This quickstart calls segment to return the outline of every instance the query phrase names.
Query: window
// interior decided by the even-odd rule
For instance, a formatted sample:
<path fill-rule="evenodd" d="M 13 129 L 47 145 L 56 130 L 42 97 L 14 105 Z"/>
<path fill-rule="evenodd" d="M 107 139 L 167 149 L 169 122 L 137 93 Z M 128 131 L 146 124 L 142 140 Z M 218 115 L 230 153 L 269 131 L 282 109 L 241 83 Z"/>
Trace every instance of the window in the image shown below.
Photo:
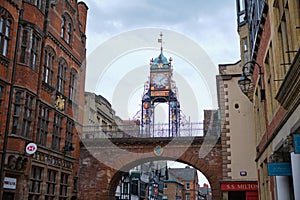
<path fill-rule="evenodd" d="M 186 190 L 190 190 L 190 183 L 186 183 Z"/>
<path fill-rule="evenodd" d="M 53 67 L 55 58 L 55 54 L 54 50 L 50 47 L 49 46 L 45 48 L 44 62 L 43 71 L 43 81 L 49 85 L 52 86 L 53 72 Z"/>
<path fill-rule="evenodd" d="M 186 194 L 185 196 L 185 200 L 190 200 L 190 194 Z"/>
<path fill-rule="evenodd" d="M 46 2 L 42 0 L 26 0 L 24 1 L 32 4 L 42 11 L 43 13 L 44 9 L 44 5 L 45 6 L 43 2 Z"/>
<path fill-rule="evenodd" d="M 130 184 L 128 182 L 124 182 L 123 187 L 123 194 L 129 194 L 128 185 Z"/>
<path fill-rule="evenodd" d="M 60 194 L 59 200 L 67 200 L 68 198 L 67 187 L 68 189 L 68 179 L 69 175 L 64 173 L 61 173 L 60 188 L 59 196 Z"/>
<path fill-rule="evenodd" d="M 12 22 L 12 18 L 8 12 L 3 8 L 0 8 L 0 54 L 4 56 L 7 56 L 9 44 L 10 39 L 10 35 Z"/>
<path fill-rule="evenodd" d="M 21 38 L 22 38 L 21 44 L 20 61 L 22 63 L 26 65 L 27 65 L 34 70 L 37 70 L 38 68 L 39 46 L 40 48 L 40 39 L 33 29 L 23 27 L 22 34 Z"/>
<path fill-rule="evenodd" d="M 138 195 L 138 181 L 137 180 L 133 180 L 131 184 L 131 194 L 134 195 Z"/>
<path fill-rule="evenodd" d="M 48 129 L 49 123 L 49 114 L 50 112 L 48 108 L 42 105 L 40 105 L 39 108 L 38 125 L 38 131 L 36 140 L 37 144 L 44 146 L 46 146 L 47 142 Z"/>
<path fill-rule="evenodd" d="M 22 63 L 26 63 L 26 56 L 27 44 L 28 32 L 26 29 L 22 31 L 22 36 L 21 47 L 20 58 L 20 62 Z"/>
<path fill-rule="evenodd" d="M 30 138 L 30 130 L 32 122 L 33 104 L 33 96 L 26 94 L 25 96 L 25 100 L 23 116 L 22 130 L 21 134 L 23 137 Z"/>
<path fill-rule="evenodd" d="M 43 0 L 34 0 L 34 5 L 41 10 L 43 10 Z"/>
<path fill-rule="evenodd" d="M 76 95 L 77 91 L 76 90 L 77 78 L 77 74 L 76 70 L 72 69 L 71 68 L 70 78 L 69 93 L 69 99 L 73 101 L 77 100 L 76 99 Z"/>
<path fill-rule="evenodd" d="M 21 92 L 16 92 L 15 95 L 14 107 L 13 116 L 13 121 L 12 134 L 17 134 L 19 121 L 20 116 L 21 104 Z"/>
<path fill-rule="evenodd" d="M 46 191 L 46 198 L 44 199 L 49 200 L 54 200 L 55 196 L 55 189 L 56 183 L 57 171 L 52 170 L 48 170 L 47 174 Z"/>
<path fill-rule="evenodd" d="M 244 24 L 246 20 L 246 14 L 245 5 L 246 7 L 245 2 L 245 0 L 237 0 L 237 9 L 238 19 L 239 25 Z"/>
<path fill-rule="evenodd" d="M 30 179 L 29 191 L 29 195 L 28 200 L 35 200 L 39 199 L 41 190 L 42 177 L 42 173 L 43 169 L 39 167 L 33 166 L 32 165 Z"/>
<path fill-rule="evenodd" d="M 66 71 L 66 62 L 63 60 L 62 59 L 59 63 L 58 69 L 57 80 L 57 89 L 60 93 L 64 94 L 65 81 Z"/>
<path fill-rule="evenodd" d="M 29 66 L 34 70 L 38 69 L 37 68 L 37 62 L 38 52 L 39 42 L 39 38 L 34 34 L 32 34 L 31 44 L 30 53 L 30 61 Z"/>
<path fill-rule="evenodd" d="M 67 37 L 66 41 L 69 45 L 70 44 L 71 38 L 71 31 L 72 29 L 71 28 L 72 26 L 70 22 L 68 25 L 67 33 Z"/>
<path fill-rule="evenodd" d="M 55 114 L 54 119 L 53 126 L 52 143 L 52 149 L 58 151 L 60 150 L 61 130 L 62 132 L 62 117 L 57 114 Z"/>
<path fill-rule="evenodd" d="M 62 16 L 61 31 L 61 38 L 62 38 L 67 42 L 65 43 L 69 44 L 71 43 L 72 33 L 72 23 L 73 25 L 71 17 L 67 14 L 64 14 L 64 16 Z"/>
<path fill-rule="evenodd" d="M 0 85 L 0 108 L 1 106 L 1 102 L 3 97 L 2 96 L 4 91 L 4 87 Z"/>
<path fill-rule="evenodd" d="M 76 192 L 78 191 L 78 178 L 76 177 L 74 177 L 73 182 L 73 191 Z"/>
<path fill-rule="evenodd" d="M 3 117 L 2 112 L 2 102 L 4 97 L 3 93 L 4 95 L 4 88 L 1 84 L 0 87 L 0 124 L 3 124 L 2 119 L 2 115 Z M 0 132 L 1 134 L 1 130 Z"/>
<path fill-rule="evenodd" d="M 248 38 L 246 37 L 242 39 L 243 45 L 243 51 L 244 63 L 248 61 Z"/>
<path fill-rule="evenodd" d="M 279 69 L 278 74 L 280 76 L 276 77 L 280 80 L 284 78 L 292 62 L 293 58 L 292 58 L 294 54 L 289 51 L 293 50 L 293 43 L 294 38 L 292 36 L 295 34 L 291 33 L 295 31 L 293 27 L 291 27 L 293 23 L 291 23 L 291 14 L 289 10 L 289 6 L 288 1 L 278 1 L 278 3 L 275 8 L 276 8 L 275 11 L 276 17 L 279 23 L 278 24 L 278 31 L 277 35 L 278 43 L 278 47 L 274 49 L 279 56 L 280 54 L 280 62 L 277 64 L 280 64 L 276 67 Z M 278 63 L 274 63 L 275 65 Z"/>
<path fill-rule="evenodd" d="M 61 27 L 61 37 L 64 38 L 65 34 L 65 28 L 66 24 L 65 26 L 66 22 L 66 21 L 65 17 L 63 17 Z"/>
<path fill-rule="evenodd" d="M 142 182 L 140 182 L 140 196 L 144 198 L 145 198 L 147 194 L 147 190 L 146 192 L 147 189 L 147 187 L 146 183 Z"/>
<path fill-rule="evenodd" d="M 66 126 L 66 133 L 65 148 L 68 148 L 72 146 L 73 130 L 75 130 L 75 125 L 73 121 L 69 120 L 68 119 Z M 70 154 L 70 151 L 66 151 L 67 154 Z"/>

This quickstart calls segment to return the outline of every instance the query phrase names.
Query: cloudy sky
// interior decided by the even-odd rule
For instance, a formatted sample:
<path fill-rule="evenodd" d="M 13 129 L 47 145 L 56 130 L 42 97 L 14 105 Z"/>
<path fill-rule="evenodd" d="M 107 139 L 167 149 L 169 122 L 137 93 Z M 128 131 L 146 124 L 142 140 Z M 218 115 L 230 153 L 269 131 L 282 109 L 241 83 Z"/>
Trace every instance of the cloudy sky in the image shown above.
<path fill-rule="evenodd" d="M 138 28 L 151 27 L 160 27 L 178 32 L 184 34 L 199 43 L 209 55 L 215 64 L 236 62 L 238 60 L 239 50 L 236 20 L 235 0 L 225 0 L 227 1 L 213 0 L 208 1 L 204 0 L 130 0 L 126 1 L 122 0 L 84 0 L 89 7 L 87 28 L 88 44 L 87 49 L 89 54 L 100 44 L 111 37 L 120 33 Z"/>
<path fill-rule="evenodd" d="M 144 83 L 149 75 L 149 60 L 159 54 L 159 45 L 157 41 L 161 29 L 163 33 L 164 48 L 167 52 L 163 54 L 168 58 L 172 56 L 176 82 L 182 78 L 182 83 L 177 84 L 181 94 L 180 99 L 185 98 L 181 103 L 182 107 L 185 111 L 187 116 L 195 116 L 193 112 L 200 113 L 205 109 L 215 109 L 216 107 L 204 100 L 215 89 L 207 88 L 215 85 L 215 81 L 200 80 L 209 77 L 206 72 L 214 68 L 215 72 L 210 72 L 211 80 L 215 80 L 218 64 L 233 63 L 239 60 L 239 45 L 236 22 L 235 0 L 228 0 L 224 1 L 216 0 L 205 1 L 199 0 L 83 0 L 88 5 L 87 40 L 87 52 L 88 58 L 86 90 L 100 94 L 110 101 L 117 114 L 124 119 L 132 118 L 139 108 L 140 99 L 143 92 Z M 194 46 L 191 41 L 197 44 L 209 58 L 212 64 L 207 65 L 208 61 L 204 61 L 206 68 L 200 69 L 199 76 L 195 76 L 195 69 L 186 65 L 199 65 L 199 61 L 195 63 L 189 55 L 195 52 L 189 52 L 187 45 Z M 141 40 L 141 47 L 133 45 L 132 37 L 129 36 L 135 34 L 135 40 Z M 199 104 L 197 108 L 193 107 L 188 108 L 184 104 L 191 104 L 193 98 Z M 118 95 L 125 91 L 126 86 L 128 99 L 123 100 L 126 95 L 122 95 L 123 102 L 120 102 Z M 151 28 L 152 32 L 147 30 L 151 35 L 150 39 L 145 36 L 145 32 L 139 30 Z M 192 120 L 196 121 L 200 118 L 196 116 Z M 156 48 L 148 50 L 149 45 Z M 203 88 L 199 93 L 199 84 Z M 129 110 L 123 113 L 124 108 Z M 131 62 L 135 57 L 135 63 Z M 131 107 L 137 105 L 136 109 Z"/>

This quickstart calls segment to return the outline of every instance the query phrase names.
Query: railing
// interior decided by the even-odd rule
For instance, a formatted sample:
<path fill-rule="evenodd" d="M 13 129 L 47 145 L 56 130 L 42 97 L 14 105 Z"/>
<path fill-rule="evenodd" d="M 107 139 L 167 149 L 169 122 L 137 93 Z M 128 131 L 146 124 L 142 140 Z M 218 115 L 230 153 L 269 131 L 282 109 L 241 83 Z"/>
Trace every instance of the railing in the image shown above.
<path fill-rule="evenodd" d="M 83 139 L 107 138 L 147 138 L 170 137 L 200 137 L 205 135 L 208 130 L 204 130 L 204 123 L 194 123 L 182 124 L 174 129 L 168 124 L 161 124 L 143 125 L 143 126 L 133 123 L 132 124 L 109 126 L 97 126 L 93 125 L 83 126 L 83 131 L 81 137 Z M 219 131 L 218 125 L 210 126 L 210 133 L 218 135 Z"/>

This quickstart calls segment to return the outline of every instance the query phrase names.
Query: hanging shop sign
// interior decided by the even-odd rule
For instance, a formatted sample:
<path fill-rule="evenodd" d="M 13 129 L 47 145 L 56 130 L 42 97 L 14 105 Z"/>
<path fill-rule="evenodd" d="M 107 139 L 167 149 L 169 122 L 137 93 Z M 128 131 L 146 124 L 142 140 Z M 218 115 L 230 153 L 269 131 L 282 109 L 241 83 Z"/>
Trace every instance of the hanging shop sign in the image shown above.
<path fill-rule="evenodd" d="M 131 180 L 135 181 L 140 180 L 140 172 L 132 172 L 130 176 L 131 178 Z"/>
<path fill-rule="evenodd" d="M 269 163 L 267 164 L 268 170 L 268 176 L 290 176 L 292 175 L 291 164 L 292 163 L 286 162 L 281 162 L 277 163 Z"/>

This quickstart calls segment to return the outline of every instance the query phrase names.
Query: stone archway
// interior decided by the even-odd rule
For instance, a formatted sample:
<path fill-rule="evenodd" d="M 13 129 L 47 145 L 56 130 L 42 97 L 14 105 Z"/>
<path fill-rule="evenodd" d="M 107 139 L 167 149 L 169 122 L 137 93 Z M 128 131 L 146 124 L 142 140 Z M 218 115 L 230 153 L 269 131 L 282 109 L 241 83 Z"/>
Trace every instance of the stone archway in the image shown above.
<path fill-rule="evenodd" d="M 202 172 L 206 176 L 210 183 L 214 200 L 221 200 L 220 184 L 220 180 L 222 180 L 222 148 L 220 142 L 214 145 L 210 152 L 205 156 L 199 159 L 199 149 L 203 142 L 203 138 L 194 138 L 194 142 L 190 145 L 180 157 L 176 157 L 173 152 L 178 150 L 182 145 L 179 143 L 175 144 L 170 148 L 164 151 L 163 155 L 159 156 L 154 155 L 146 157 L 125 157 L 121 160 L 114 159 L 117 164 L 118 162 L 119 169 L 114 169 L 102 163 L 90 154 L 92 153 L 84 147 L 82 147 L 81 152 L 80 169 L 79 186 L 80 190 L 79 199 L 84 199 L 95 200 L 93 199 L 109 200 L 114 199 L 116 188 L 123 174 L 130 169 L 140 164 L 153 160 L 175 160 L 189 165 Z M 136 140 L 129 142 L 121 143 L 119 140 L 118 146 L 123 149 L 127 148 L 128 151 L 140 151 L 148 152 L 156 147 L 158 141 L 152 141 L 156 138 L 149 138 L 144 144 Z"/>

